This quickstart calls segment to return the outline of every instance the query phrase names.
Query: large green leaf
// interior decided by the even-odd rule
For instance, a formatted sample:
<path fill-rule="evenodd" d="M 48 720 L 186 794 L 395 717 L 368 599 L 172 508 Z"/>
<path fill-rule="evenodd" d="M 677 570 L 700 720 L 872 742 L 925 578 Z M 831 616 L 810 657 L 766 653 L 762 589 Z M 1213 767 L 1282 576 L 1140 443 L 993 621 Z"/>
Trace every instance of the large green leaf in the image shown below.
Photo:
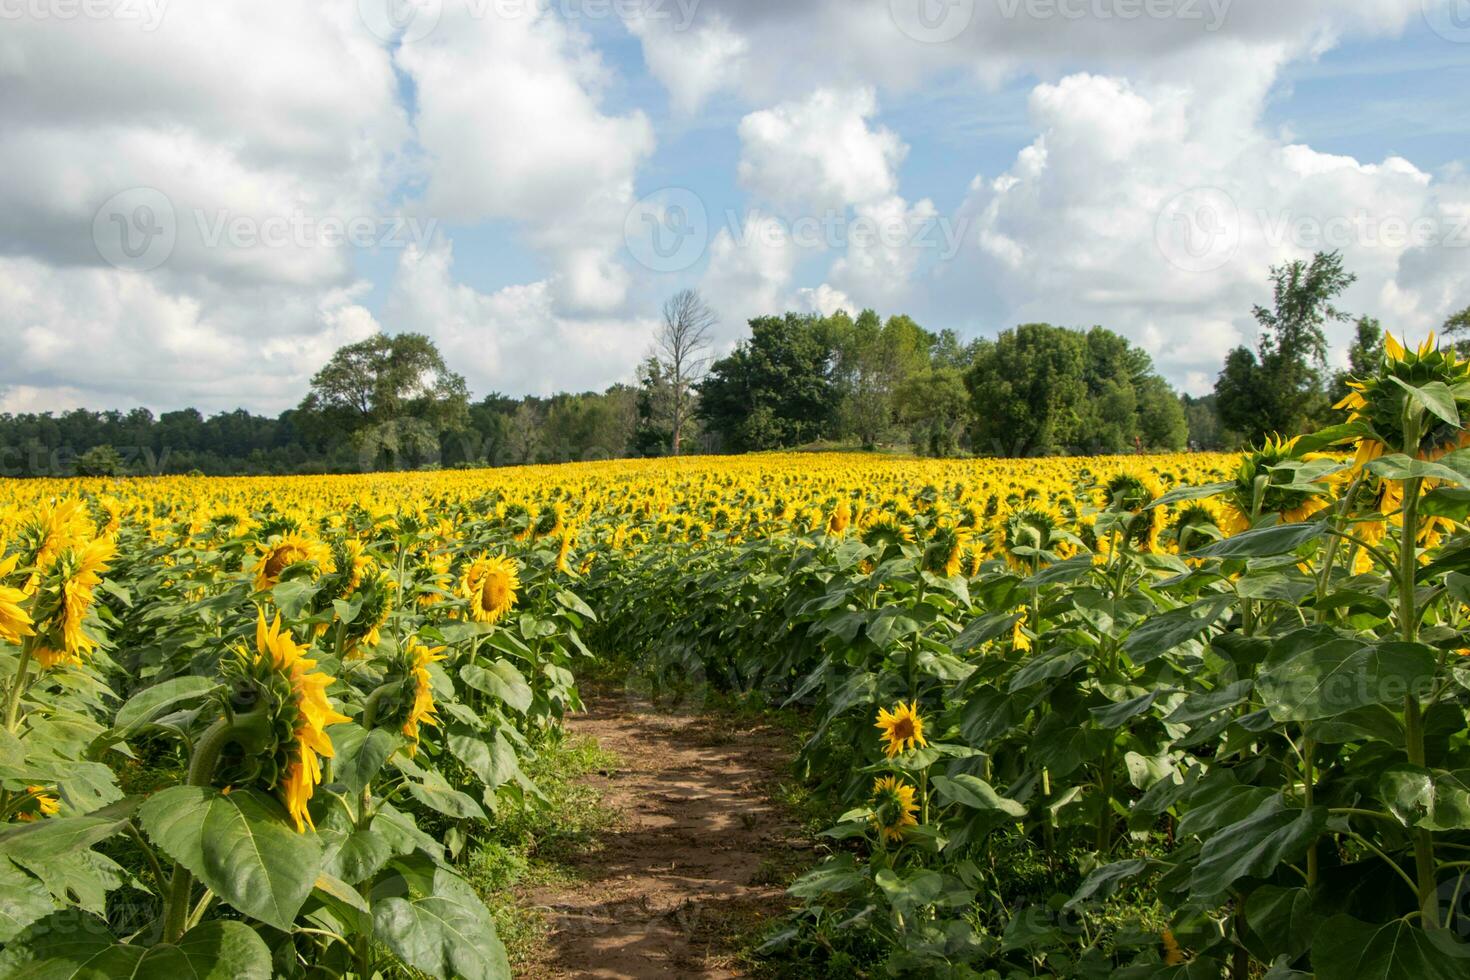
<path fill-rule="evenodd" d="M 1319 626 L 1295 631 L 1276 642 L 1266 660 L 1257 681 L 1258 691 L 1275 721 L 1307 721 L 1328 718 L 1372 704 L 1400 702 L 1407 693 L 1423 691 L 1436 672 L 1436 652 L 1423 644 L 1396 643 L 1370 644 Z"/>
<path fill-rule="evenodd" d="M 87 933 L 31 949 L 37 956 L 12 976 L 14 980 L 155 980 L 160 977 L 181 980 L 270 980 L 272 974 L 271 954 L 263 939 L 250 927 L 239 921 L 210 921 L 191 929 L 176 944 L 140 945 L 110 943 L 105 934 Z"/>
<path fill-rule="evenodd" d="M 1432 831 L 1442 831 L 1470 829 L 1470 771 L 1448 772 L 1401 764 L 1386 770 L 1379 778 L 1380 795 L 1389 808 L 1408 826 L 1419 827 Z"/>
<path fill-rule="evenodd" d="M 1193 557 L 1243 558 L 1262 557 L 1289 553 L 1306 543 L 1322 536 L 1323 528 L 1319 522 L 1285 524 L 1249 530 L 1192 552 Z"/>
<path fill-rule="evenodd" d="M 1124 648 L 1135 662 L 1146 663 L 1190 640 L 1198 637 L 1220 619 L 1234 602 L 1234 596 L 1215 595 L 1152 617 L 1133 630 L 1124 642 Z"/>
<path fill-rule="evenodd" d="M 939 794 L 947 800 L 983 812 L 992 812 L 1019 819 L 1026 815 L 1027 809 L 1024 805 L 1012 799 L 1002 796 L 986 782 L 972 775 L 961 774 L 952 777 L 940 775 L 932 776 L 932 783 Z"/>
<path fill-rule="evenodd" d="M 485 667 L 475 664 L 466 664 L 461 671 L 461 679 L 472 688 L 496 697 L 517 711 L 524 712 L 530 707 L 533 697 L 532 690 L 516 667 L 503 659 L 498 659 Z"/>
<path fill-rule="evenodd" d="M 404 963 L 437 977 L 485 980 L 511 977 L 506 954 L 488 910 L 469 885 L 456 875 L 442 869 L 434 871 L 431 892 L 413 897 L 384 897 L 374 902 L 373 912 L 374 932 Z"/>
<path fill-rule="evenodd" d="M 1310 947 L 1318 922 L 1317 915 L 1313 912 L 1310 892 L 1303 888 L 1286 888 L 1274 885 L 1265 885 L 1252 892 L 1246 901 L 1245 912 L 1247 927 L 1245 941 L 1251 952 L 1263 962 L 1271 962 L 1283 955 L 1293 962 Z"/>
<path fill-rule="evenodd" d="M 334 757 L 331 761 L 332 781 L 343 784 L 350 796 L 357 796 L 370 784 L 388 758 L 403 740 L 388 729 L 376 728 L 369 732 L 354 721 L 331 726 L 327 731 L 334 748 Z"/>
<path fill-rule="evenodd" d="M 227 903 L 247 915 L 289 932 L 322 867 L 322 846 L 315 833 L 298 833 L 279 804 L 269 797 L 247 790 L 224 794 L 213 788 L 178 786 L 155 793 L 140 807 L 141 820 L 151 839 L 171 858 L 180 863 Z"/>
<path fill-rule="evenodd" d="M 803 899 L 814 899 L 823 895 L 850 891 L 865 884 L 868 879 L 849 854 L 840 854 L 802 875 L 788 889 L 788 893 L 795 897 Z"/>
<path fill-rule="evenodd" d="M 178 705 L 205 697 L 221 686 L 216 678 L 190 675 L 177 677 L 146 687 L 127 701 L 118 711 L 113 722 L 114 729 L 124 736 L 150 723 Z"/>
<path fill-rule="evenodd" d="M 1312 944 L 1312 961 L 1317 980 L 1461 980 L 1470 975 L 1470 945 L 1457 943 L 1447 930 L 1427 931 L 1401 919 L 1377 927 L 1347 915 L 1337 915 L 1328 920 L 1317 932 Z"/>
<path fill-rule="evenodd" d="M 12 864 L 8 859 L 0 857 L 0 942 L 8 942 L 28 926 L 48 915 L 55 909 L 52 898 L 43 884 Z"/>
<path fill-rule="evenodd" d="M 1190 880 L 1191 893 L 1199 898 L 1214 899 L 1225 894 L 1242 878 L 1266 878 L 1280 863 L 1298 859 L 1326 827 L 1327 809 L 1318 805 L 1302 809 L 1289 807 L 1279 795 L 1273 795 L 1246 818 L 1224 827 L 1204 842 Z"/>

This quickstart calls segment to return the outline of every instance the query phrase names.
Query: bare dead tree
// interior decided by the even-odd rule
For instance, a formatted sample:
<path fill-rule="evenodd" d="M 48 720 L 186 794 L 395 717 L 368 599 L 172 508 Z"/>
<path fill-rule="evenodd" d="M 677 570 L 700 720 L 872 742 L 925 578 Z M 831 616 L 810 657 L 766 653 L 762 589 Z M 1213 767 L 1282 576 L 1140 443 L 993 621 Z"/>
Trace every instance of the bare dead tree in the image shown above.
<path fill-rule="evenodd" d="M 711 333 L 719 320 L 696 290 L 685 289 L 670 297 L 663 306 L 663 321 L 654 343 L 655 355 L 664 367 L 671 390 L 671 418 L 672 454 L 680 455 L 683 430 L 691 412 L 692 388 L 707 368 Z"/>

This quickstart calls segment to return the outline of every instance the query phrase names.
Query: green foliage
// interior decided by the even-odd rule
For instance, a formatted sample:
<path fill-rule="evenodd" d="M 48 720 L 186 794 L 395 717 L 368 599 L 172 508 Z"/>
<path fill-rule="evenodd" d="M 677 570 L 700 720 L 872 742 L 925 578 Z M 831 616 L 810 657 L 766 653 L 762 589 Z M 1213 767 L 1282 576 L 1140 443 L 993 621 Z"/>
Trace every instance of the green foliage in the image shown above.
<path fill-rule="evenodd" d="M 1327 347 L 1324 324 L 1348 319 L 1348 315 L 1335 306 L 1335 299 L 1357 279 L 1344 269 L 1340 253 L 1317 253 L 1310 262 L 1296 260 L 1271 269 L 1274 301 L 1272 309 L 1257 305 L 1252 312 L 1262 330 L 1255 353 L 1242 346 L 1231 351 L 1215 387 L 1220 416 L 1224 426 L 1254 443 L 1274 434 L 1306 432 L 1327 415 L 1329 405 L 1324 384 Z M 1376 322 L 1366 321 L 1359 323 L 1359 346 L 1364 345 Z"/>
<path fill-rule="evenodd" d="M 980 346 L 965 380 L 971 394 L 975 450 L 990 455 L 1019 456 L 1067 452 L 1120 452 L 1140 448 L 1183 448 L 1187 432 L 1183 411 L 1168 385 L 1154 373 L 1149 355 L 1101 326 L 1085 332 L 1043 324 L 1026 324 L 1002 333 L 997 340 Z"/>

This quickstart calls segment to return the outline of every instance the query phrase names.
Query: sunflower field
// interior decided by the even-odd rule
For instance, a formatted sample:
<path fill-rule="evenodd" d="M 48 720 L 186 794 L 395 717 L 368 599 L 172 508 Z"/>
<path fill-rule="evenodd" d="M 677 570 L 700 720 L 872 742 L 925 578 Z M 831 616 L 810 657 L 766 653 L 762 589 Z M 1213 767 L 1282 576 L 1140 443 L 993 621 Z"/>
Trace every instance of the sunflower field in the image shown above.
<path fill-rule="evenodd" d="M 1377 373 L 1357 380 L 1338 426 L 1234 455 L 943 461 L 833 454 L 642 460 L 500 470 L 304 478 L 7 481 L 0 506 L 0 977 L 508 977 L 492 917 L 460 863 L 506 807 L 535 807 L 540 791 L 523 769 L 541 734 L 580 706 L 576 676 L 604 660 L 630 660 L 655 691 L 694 690 L 795 707 L 808 722 L 800 774 L 836 805 L 816 862 L 790 885 L 796 907 L 761 948 L 782 970 L 823 976 L 1470 977 L 1470 447 L 1470 367 L 1430 344 L 1412 351 L 1391 342 Z"/>

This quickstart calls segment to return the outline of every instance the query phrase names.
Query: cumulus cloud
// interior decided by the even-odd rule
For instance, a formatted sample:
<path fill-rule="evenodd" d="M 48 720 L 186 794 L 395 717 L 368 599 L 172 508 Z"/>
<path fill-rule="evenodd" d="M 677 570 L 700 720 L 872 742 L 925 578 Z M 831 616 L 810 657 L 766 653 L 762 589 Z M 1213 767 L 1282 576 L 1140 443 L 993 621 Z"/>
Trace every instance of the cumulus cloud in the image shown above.
<path fill-rule="evenodd" d="M 402 44 L 395 59 L 415 82 L 419 109 L 415 123 L 427 166 L 426 206 L 430 214 L 450 216 L 460 222 L 502 218 L 520 222 L 529 241 L 553 255 L 558 276 L 549 286 L 559 303 L 573 309 L 607 310 L 622 303 L 629 280 L 614 254 L 621 245 L 624 219 L 633 202 L 635 170 L 654 148 L 652 125 L 640 110 L 621 115 L 606 114 L 598 105 L 608 72 L 587 37 L 547 10 L 528 4 L 505 5 L 511 16 L 499 16 L 493 3 L 480 15 L 474 5 L 448 4 L 437 28 L 425 37 Z"/>
<path fill-rule="evenodd" d="M 431 335 L 446 358 L 477 393 L 499 392 L 548 395 L 559 390 L 601 389 L 614 380 L 631 378 L 653 332 L 654 320 L 588 316 L 568 317 L 558 312 L 551 283 L 545 280 L 484 293 L 455 279 L 452 245 L 442 240 L 423 248 L 411 246 L 402 256 L 385 309 L 385 317 L 398 328 Z"/>
<path fill-rule="evenodd" d="M 1339 250 L 1359 281 L 1344 298 L 1345 308 L 1381 317 L 1392 329 L 1421 334 L 1442 320 L 1454 298 L 1470 294 L 1469 181 L 1452 174 L 1440 180 L 1397 157 L 1373 165 L 1272 139 L 1257 127 L 1228 131 L 1215 126 L 1201 96 L 1176 87 L 1141 88 L 1119 78 L 1083 74 L 1036 87 L 1029 108 L 1039 134 L 1004 174 L 975 180 L 960 216 L 974 228 L 972 243 L 954 262 L 936 270 L 938 285 L 950 304 L 984 303 L 990 315 L 1016 321 L 1041 319 L 1077 325 L 1103 324 L 1126 333 L 1149 349 L 1170 375 L 1198 391 L 1210 386 L 1227 349 L 1255 337 L 1251 305 L 1269 302 L 1269 267 L 1325 250 Z M 1329 338 L 1345 346 L 1350 327 L 1338 326 Z"/>

